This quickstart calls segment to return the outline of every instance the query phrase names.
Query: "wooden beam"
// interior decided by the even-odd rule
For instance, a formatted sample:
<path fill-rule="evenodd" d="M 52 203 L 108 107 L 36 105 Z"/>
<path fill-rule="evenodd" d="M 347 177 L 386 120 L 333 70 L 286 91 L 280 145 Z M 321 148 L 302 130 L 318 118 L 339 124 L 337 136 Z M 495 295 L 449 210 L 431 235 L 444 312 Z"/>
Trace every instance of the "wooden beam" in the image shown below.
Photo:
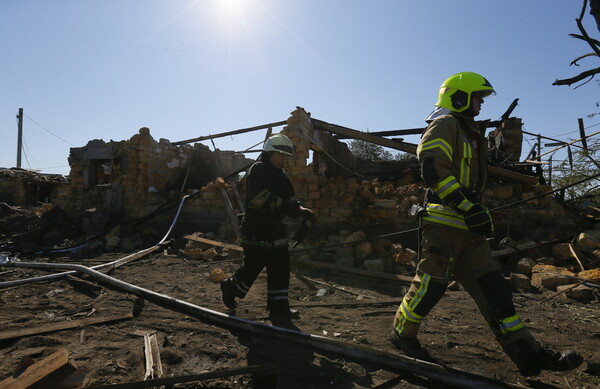
<path fill-rule="evenodd" d="M 205 238 L 194 235 L 188 235 L 183 238 L 197 242 L 206 244 L 212 246 L 218 247 L 222 249 L 226 249 L 230 251 L 235 251 L 243 253 L 243 248 L 240 246 L 221 242 Z"/>
<path fill-rule="evenodd" d="M 36 362 L 32 365 L 27 367 L 23 372 L 15 377 L 14 375 L 0 382 L 0 389 L 25 389 L 33 385 L 52 373 L 67 365 L 69 361 L 68 354 L 65 349 L 61 349 L 40 361 Z"/>
<path fill-rule="evenodd" d="M 346 136 L 350 138 L 361 140 L 380 145 L 386 147 L 414 154 L 416 154 L 416 145 L 408 143 L 402 143 L 363 132 L 332 124 L 316 119 L 312 119 L 315 128 L 328 131 L 337 134 Z"/>
<path fill-rule="evenodd" d="M 540 247 L 546 245 L 546 242 L 541 243 L 531 242 L 525 242 L 525 243 L 512 247 L 504 248 L 506 249 L 496 250 L 491 252 L 491 259 L 497 259 L 514 254 L 527 250 Z"/>
<path fill-rule="evenodd" d="M 351 138 L 365 141 L 386 147 L 410 153 L 416 154 L 417 145 L 409 143 L 400 143 L 368 133 L 363 132 L 332 124 L 322 121 L 316 119 L 312 119 L 316 128 L 343 135 Z M 488 173 L 494 176 L 532 185 L 538 184 L 539 180 L 535 177 L 515 172 L 495 166 L 488 166 Z"/>
<path fill-rule="evenodd" d="M 488 172 L 489 174 L 500 178 L 504 178 L 509 180 L 518 182 L 530 185 L 536 185 L 540 182 L 537 177 L 527 175 L 509 170 L 505 169 L 495 166 L 488 165 Z"/>
<path fill-rule="evenodd" d="M 379 272 L 372 271 L 356 268 L 341 266 L 329 263 L 299 258 L 293 258 L 291 260 L 293 264 L 307 265 L 313 267 L 322 268 L 339 271 L 352 274 L 374 278 L 397 281 L 408 283 L 412 282 L 413 277 L 396 274 Z"/>
<path fill-rule="evenodd" d="M 285 121 L 280 121 L 273 123 L 266 124 L 253 127 L 245 128 L 217 134 L 204 136 L 175 142 L 171 142 L 172 145 L 178 145 L 207 140 L 233 135 L 250 132 L 263 129 L 267 129 L 287 124 L 287 120 Z"/>
<path fill-rule="evenodd" d="M 134 317 L 132 313 L 124 314 L 106 317 L 90 318 L 47 324 L 40 327 L 12 330 L 0 332 L 0 341 L 11 339 L 19 338 L 47 333 L 59 331 L 97 324 L 106 323 L 130 319 Z"/>

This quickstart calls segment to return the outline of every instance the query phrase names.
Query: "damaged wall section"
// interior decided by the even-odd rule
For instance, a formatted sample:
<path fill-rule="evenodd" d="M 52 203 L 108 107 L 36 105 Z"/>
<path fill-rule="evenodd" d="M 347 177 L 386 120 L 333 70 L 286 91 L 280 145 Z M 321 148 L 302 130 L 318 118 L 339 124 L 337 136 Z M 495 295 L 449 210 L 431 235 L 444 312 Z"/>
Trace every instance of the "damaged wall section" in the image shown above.
<path fill-rule="evenodd" d="M 143 128 L 128 140 L 107 142 L 92 139 L 85 147 L 71 149 L 69 160 L 71 167 L 69 188 L 54 202 L 70 220 L 70 228 L 76 227 L 83 236 L 93 236 L 94 244 L 89 247 L 96 250 L 131 250 L 155 243 L 163 237 L 171 224 L 183 194 L 190 195 L 172 232 L 174 236 L 196 232 L 211 232 L 228 241 L 237 239 L 233 214 L 243 213 L 244 179 L 239 182 L 236 175 L 227 184 L 219 179 L 248 166 L 253 161 L 233 152 L 213 151 L 201 144 L 172 143 L 167 139 L 153 140 L 148 128 Z M 362 166 L 350 152 L 347 145 L 334 137 L 330 131 L 301 107 L 297 107 L 288 118 L 281 132 L 292 139 L 296 154 L 287 160 L 285 169 L 292 181 L 299 200 L 316 213 L 318 220 L 313 236 L 319 236 L 344 229 L 352 231 L 363 230 L 371 234 L 390 233 L 415 228 L 418 222 L 407 214 L 411 206 L 422 202 L 424 192 L 418 164 L 414 158 L 384 170 L 386 174 L 374 179 L 370 173 L 357 171 Z M 498 236 L 510 236 L 517 240 L 557 238 L 576 228 L 576 218 L 550 195 L 514 207 L 506 208 L 493 214 Z M 491 174 L 485 194 L 485 202 L 490 209 L 550 191 L 550 187 L 539 184 L 535 177 L 527 176 L 525 181 L 513 180 Z M 516 155 L 518 141 L 508 136 L 512 125 L 501 129 L 509 154 Z M 381 137 L 374 140 L 395 148 L 395 142 Z M 415 145 L 399 144 L 398 149 L 410 152 Z M 515 127 L 520 127 L 520 120 L 510 118 Z M 54 242 L 39 241 L 46 246 Z M 416 235 L 409 238 L 416 243 Z"/>
<path fill-rule="evenodd" d="M 69 176 L 71 183 L 67 191 L 54 202 L 74 220 L 80 220 L 81 232 L 87 236 L 104 232 L 107 227 L 121 223 L 106 235 L 106 248 L 122 247 L 132 249 L 164 234 L 173 217 L 172 212 L 156 213 L 166 205 L 180 199 L 182 193 L 201 188 L 218 176 L 236 171 L 251 162 L 241 155 L 228 151 L 211 151 L 207 146 L 200 144 L 176 146 L 166 139 L 154 140 L 149 129 L 144 127 L 128 140 L 106 142 L 95 139 L 82 148 L 72 148 L 69 158 L 71 169 Z M 210 215 L 205 219 L 214 220 L 216 215 L 209 210 L 204 211 Z M 149 221 L 143 219 L 152 214 L 157 215 Z M 142 226 L 137 220 L 145 221 Z M 201 217 L 196 213 L 196 220 Z"/>
<path fill-rule="evenodd" d="M 42 174 L 34 171 L 18 168 L 5 169 L 0 167 L 0 201 L 13 206 L 17 206 L 25 208 L 37 206 L 41 203 L 49 203 L 54 201 L 56 197 L 67 190 L 69 182 L 66 177 L 56 174 Z"/>

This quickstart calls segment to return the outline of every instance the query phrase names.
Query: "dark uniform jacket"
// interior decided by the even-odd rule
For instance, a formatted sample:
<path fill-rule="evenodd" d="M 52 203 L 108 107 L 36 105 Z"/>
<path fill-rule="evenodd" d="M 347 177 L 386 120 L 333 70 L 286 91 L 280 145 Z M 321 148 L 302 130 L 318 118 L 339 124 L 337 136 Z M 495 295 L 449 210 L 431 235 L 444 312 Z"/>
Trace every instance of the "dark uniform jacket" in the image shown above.
<path fill-rule="evenodd" d="M 246 211 L 241 225 L 242 239 L 247 242 L 257 241 L 262 242 L 271 242 L 283 239 L 287 237 L 286 225 L 281 221 L 286 216 L 296 217 L 300 215 L 300 206 L 298 202 L 292 199 L 295 194 L 292 184 L 283 170 L 276 168 L 270 163 L 268 157 L 265 153 L 259 160 L 251 166 L 246 181 L 246 188 L 245 203 Z"/>

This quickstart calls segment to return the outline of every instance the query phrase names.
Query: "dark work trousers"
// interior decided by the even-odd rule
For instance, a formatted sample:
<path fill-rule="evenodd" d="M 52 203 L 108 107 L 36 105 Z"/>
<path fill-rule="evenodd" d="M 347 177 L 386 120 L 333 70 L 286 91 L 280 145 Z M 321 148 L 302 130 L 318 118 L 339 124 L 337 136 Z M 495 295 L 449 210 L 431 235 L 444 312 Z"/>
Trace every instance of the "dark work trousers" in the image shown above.
<path fill-rule="evenodd" d="M 275 246 L 242 244 L 245 256 L 244 262 L 229 279 L 228 282 L 234 285 L 236 296 L 240 298 L 244 298 L 261 271 L 266 267 L 267 275 L 267 310 L 272 311 L 289 310 L 288 294 L 289 290 L 290 259 L 287 245 L 274 247 Z"/>

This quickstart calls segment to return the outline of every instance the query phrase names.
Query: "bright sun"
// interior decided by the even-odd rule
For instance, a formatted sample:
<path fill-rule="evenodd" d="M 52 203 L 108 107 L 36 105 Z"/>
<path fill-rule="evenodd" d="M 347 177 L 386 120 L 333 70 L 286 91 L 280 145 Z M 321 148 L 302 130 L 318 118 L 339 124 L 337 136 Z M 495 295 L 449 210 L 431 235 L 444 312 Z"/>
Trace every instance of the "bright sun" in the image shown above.
<path fill-rule="evenodd" d="M 219 0 L 220 4 L 221 2 L 221 7 L 222 11 L 231 16 L 236 15 L 243 13 L 246 1 L 244 0 Z"/>

